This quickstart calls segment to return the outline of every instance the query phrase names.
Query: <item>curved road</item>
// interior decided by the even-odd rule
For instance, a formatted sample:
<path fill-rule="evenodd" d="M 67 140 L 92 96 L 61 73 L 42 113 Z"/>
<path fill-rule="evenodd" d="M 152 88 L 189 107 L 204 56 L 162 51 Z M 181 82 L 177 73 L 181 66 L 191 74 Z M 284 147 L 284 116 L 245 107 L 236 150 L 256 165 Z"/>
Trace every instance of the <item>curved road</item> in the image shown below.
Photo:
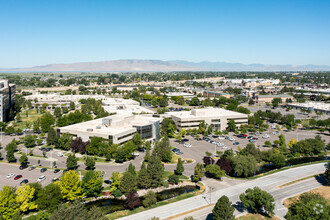
<path fill-rule="evenodd" d="M 239 200 L 239 194 L 243 193 L 247 189 L 257 186 L 269 192 L 274 191 L 273 194 L 276 200 L 276 214 L 280 213 L 277 210 L 283 210 L 283 207 L 279 206 L 286 195 L 290 196 L 290 192 L 294 192 L 292 190 L 286 193 L 285 189 L 288 187 L 279 189 L 278 186 L 305 177 L 324 172 L 326 168 L 326 163 L 319 163 L 321 164 L 316 164 L 294 168 L 283 171 L 270 175 L 224 188 L 213 192 L 210 194 L 208 189 L 204 194 L 190 198 L 166 205 L 121 218 L 123 220 L 128 220 L 132 219 L 137 220 L 145 220 L 155 216 L 161 219 L 166 219 L 185 212 L 201 208 L 210 204 L 214 204 L 222 195 L 227 195 L 234 204 Z M 308 186 L 301 188 L 302 192 L 315 188 L 315 185 Z M 244 213 L 244 210 L 240 210 L 239 205 L 236 214 Z M 292 187 L 297 191 L 298 187 Z M 293 195 L 301 193 L 298 191 Z M 279 217 L 284 216 L 281 213 Z M 205 216 L 201 219 L 207 218 Z"/>

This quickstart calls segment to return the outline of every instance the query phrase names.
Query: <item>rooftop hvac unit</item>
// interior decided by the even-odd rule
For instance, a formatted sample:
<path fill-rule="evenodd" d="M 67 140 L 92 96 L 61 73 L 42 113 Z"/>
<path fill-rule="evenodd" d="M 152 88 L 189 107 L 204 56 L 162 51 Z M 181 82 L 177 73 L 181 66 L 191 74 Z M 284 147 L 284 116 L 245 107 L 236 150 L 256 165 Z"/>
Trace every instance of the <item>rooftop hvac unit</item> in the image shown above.
<path fill-rule="evenodd" d="M 94 130 L 91 128 L 87 128 L 88 133 L 89 132 L 92 132 Z"/>
<path fill-rule="evenodd" d="M 107 118 L 103 118 L 102 121 L 102 125 L 106 126 L 107 127 L 111 125 L 111 119 Z"/>
<path fill-rule="evenodd" d="M 96 126 L 96 129 L 101 129 L 101 125 L 97 125 L 99 126 Z"/>

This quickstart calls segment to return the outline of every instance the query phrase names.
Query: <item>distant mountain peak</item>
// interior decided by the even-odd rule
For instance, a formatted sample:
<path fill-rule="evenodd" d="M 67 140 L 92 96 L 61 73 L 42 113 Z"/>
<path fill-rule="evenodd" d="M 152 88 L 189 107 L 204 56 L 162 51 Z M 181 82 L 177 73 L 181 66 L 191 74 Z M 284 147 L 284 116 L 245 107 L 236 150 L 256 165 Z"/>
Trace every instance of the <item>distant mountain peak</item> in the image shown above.
<path fill-rule="evenodd" d="M 192 62 L 181 60 L 176 60 L 168 61 L 149 59 L 151 60 L 133 59 L 120 59 L 120 60 L 89 62 L 80 62 L 68 64 L 59 63 L 57 64 L 52 64 L 23 68 L 0 69 L 1 72 L 78 72 L 150 72 L 161 71 L 165 72 L 178 71 L 330 71 L 330 66 L 324 65 L 311 65 L 311 64 L 299 66 L 285 65 L 274 65 L 252 64 L 233 63 L 223 62 L 212 62 L 208 61 L 196 62 Z"/>

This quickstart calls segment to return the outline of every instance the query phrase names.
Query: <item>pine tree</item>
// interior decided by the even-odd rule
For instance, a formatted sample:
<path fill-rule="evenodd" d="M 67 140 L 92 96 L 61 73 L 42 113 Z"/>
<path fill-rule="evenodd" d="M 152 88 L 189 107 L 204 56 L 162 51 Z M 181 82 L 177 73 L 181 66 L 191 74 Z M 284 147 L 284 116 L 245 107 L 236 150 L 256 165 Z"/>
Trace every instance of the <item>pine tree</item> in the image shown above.
<path fill-rule="evenodd" d="M 123 176 L 120 181 L 120 186 L 119 188 L 121 192 L 127 195 L 130 192 L 135 190 L 137 184 L 136 181 L 136 176 L 130 172 L 128 172 L 128 171 L 124 173 Z"/>
<path fill-rule="evenodd" d="M 136 176 L 135 166 L 131 163 L 130 163 L 128 167 L 127 173 L 128 172 L 132 174 L 132 175 Z"/>
<path fill-rule="evenodd" d="M 14 150 L 10 149 L 9 149 L 6 154 L 6 158 L 8 161 L 9 162 L 16 162 L 16 159 L 14 155 Z"/>
<path fill-rule="evenodd" d="M 176 170 L 175 171 L 176 175 L 182 175 L 182 174 L 184 170 L 184 166 L 183 166 L 181 158 L 179 158 L 177 164 Z"/>
<path fill-rule="evenodd" d="M 235 216 L 233 214 L 235 209 L 232 205 L 227 196 L 222 196 L 217 202 L 212 211 L 213 217 L 214 220 L 221 220 L 225 219 L 234 220 L 235 218 Z"/>
<path fill-rule="evenodd" d="M 47 144 L 50 145 L 54 145 L 57 138 L 56 136 L 57 136 L 56 132 L 54 128 L 50 128 L 49 132 L 48 133 L 47 139 L 45 140 L 47 140 Z"/>
<path fill-rule="evenodd" d="M 161 162 L 160 158 L 156 156 L 152 156 L 148 164 L 147 169 L 149 175 L 151 180 L 151 186 L 154 187 L 158 187 L 158 185 L 160 185 L 162 181 L 162 176 L 164 171 L 164 167 L 162 163 Z"/>
<path fill-rule="evenodd" d="M 151 180 L 148 172 L 146 168 L 145 163 L 142 163 L 141 168 L 139 172 L 138 179 L 138 187 L 142 189 L 146 189 L 150 187 L 151 183 Z"/>

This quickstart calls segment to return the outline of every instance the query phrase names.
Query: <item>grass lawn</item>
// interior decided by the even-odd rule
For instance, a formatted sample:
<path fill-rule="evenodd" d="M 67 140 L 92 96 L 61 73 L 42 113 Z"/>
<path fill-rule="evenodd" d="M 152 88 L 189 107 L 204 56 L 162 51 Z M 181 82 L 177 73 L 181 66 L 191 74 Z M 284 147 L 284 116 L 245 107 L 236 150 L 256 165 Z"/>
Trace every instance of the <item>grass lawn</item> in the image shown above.
<path fill-rule="evenodd" d="M 41 117 L 42 114 L 39 113 L 38 114 L 36 109 L 31 109 L 27 110 L 23 110 L 20 114 L 22 121 L 20 122 L 16 122 L 15 121 L 14 126 L 17 130 L 17 128 L 23 129 L 27 128 L 26 125 L 26 123 L 29 123 L 30 128 L 32 128 L 33 124 L 34 121 Z M 26 117 L 26 111 L 28 111 L 28 117 Z"/>
<path fill-rule="evenodd" d="M 274 217 L 264 216 L 260 214 L 249 214 L 242 216 L 236 219 L 243 220 L 269 220 L 267 219 L 271 220 L 270 219 L 278 220 L 278 218 Z"/>

